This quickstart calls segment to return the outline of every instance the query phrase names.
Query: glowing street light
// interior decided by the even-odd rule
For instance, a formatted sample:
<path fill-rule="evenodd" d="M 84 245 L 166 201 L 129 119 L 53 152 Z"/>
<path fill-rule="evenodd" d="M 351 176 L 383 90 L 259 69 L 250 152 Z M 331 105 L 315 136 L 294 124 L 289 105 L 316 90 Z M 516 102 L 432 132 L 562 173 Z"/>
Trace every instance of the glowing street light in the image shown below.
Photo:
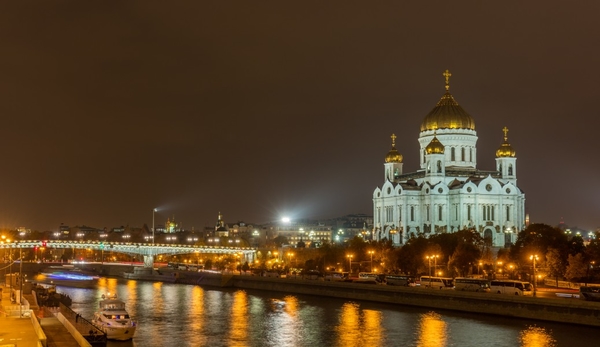
<path fill-rule="evenodd" d="M 533 275 L 534 279 L 533 288 L 533 295 L 535 298 L 536 294 L 537 285 L 536 268 L 536 260 L 538 260 L 538 256 L 536 255 L 532 255 L 530 256 L 530 260 L 532 260 L 533 264 Z"/>
<path fill-rule="evenodd" d="M 352 272 L 351 265 L 352 260 L 353 256 L 352 254 L 348 254 L 347 257 L 349 260 L 349 270 L 350 274 Z"/>
<path fill-rule="evenodd" d="M 431 261 L 433 258 L 434 262 L 434 272 L 438 271 L 437 270 L 437 257 L 438 259 L 439 255 L 433 255 L 429 256 L 430 255 L 426 256 L 426 260 L 427 258 L 429 262 L 429 276 L 431 276 Z"/>
<path fill-rule="evenodd" d="M 370 250 L 366 253 L 370 254 L 371 259 L 370 262 L 370 268 L 372 272 L 373 270 L 373 254 L 376 253 L 372 250 Z"/>
<path fill-rule="evenodd" d="M 152 243 L 153 247 L 155 243 L 155 213 L 157 212 L 157 208 L 153 208 L 152 213 Z"/>

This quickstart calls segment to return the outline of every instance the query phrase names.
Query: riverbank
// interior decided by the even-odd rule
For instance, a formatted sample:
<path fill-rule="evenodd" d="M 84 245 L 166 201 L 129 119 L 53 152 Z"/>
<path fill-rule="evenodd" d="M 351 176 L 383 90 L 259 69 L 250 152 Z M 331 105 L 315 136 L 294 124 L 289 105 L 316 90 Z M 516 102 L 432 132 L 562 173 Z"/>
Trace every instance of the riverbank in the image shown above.
<path fill-rule="evenodd" d="M 442 291 L 415 287 L 404 287 L 310 280 L 304 280 L 300 278 L 278 278 L 205 272 L 181 271 L 173 269 L 161 268 L 159 272 L 152 271 L 150 275 L 134 279 L 140 280 L 159 281 L 176 279 L 176 283 L 227 288 L 235 288 L 321 296 L 361 301 L 370 301 L 398 305 L 405 305 L 491 315 L 521 318 L 600 327 L 600 303 L 573 299 L 565 299 L 533 297 L 525 297 L 484 293 L 458 292 L 447 290 Z M 93 267 L 100 275 L 116 277 L 125 277 L 124 272 L 134 273 L 133 266 L 122 266 L 91 264 L 85 267 Z"/>
<path fill-rule="evenodd" d="M 225 275 L 209 273 L 197 273 L 198 277 L 194 283 L 203 286 L 229 287 L 233 288 L 280 292 L 296 294 L 313 295 L 338 298 L 349 300 L 370 301 L 389 304 L 414 306 L 482 314 L 521 318 L 600 327 L 600 303 L 573 299 L 554 299 L 494 294 L 490 293 L 458 292 L 451 290 L 439 290 L 416 287 L 404 287 L 338 282 L 330 282 L 289 278 L 284 279 L 241 275 Z"/>

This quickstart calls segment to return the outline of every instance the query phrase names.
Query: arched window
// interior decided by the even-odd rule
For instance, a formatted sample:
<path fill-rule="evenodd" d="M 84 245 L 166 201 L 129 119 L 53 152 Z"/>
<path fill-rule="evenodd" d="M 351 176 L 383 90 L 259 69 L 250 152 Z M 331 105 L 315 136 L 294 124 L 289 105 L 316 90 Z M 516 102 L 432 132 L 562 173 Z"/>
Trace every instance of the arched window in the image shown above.
<path fill-rule="evenodd" d="M 465 148 L 463 148 L 465 147 L 461 148 L 461 161 L 465 161 Z"/>
<path fill-rule="evenodd" d="M 509 164 L 508 171 L 508 175 L 513 175 L 513 168 L 512 164 Z"/>
<path fill-rule="evenodd" d="M 437 173 L 442 173 L 441 161 L 437 161 Z"/>
<path fill-rule="evenodd" d="M 451 149 L 451 161 L 455 161 L 456 160 L 455 157 L 455 149 L 453 146 Z"/>

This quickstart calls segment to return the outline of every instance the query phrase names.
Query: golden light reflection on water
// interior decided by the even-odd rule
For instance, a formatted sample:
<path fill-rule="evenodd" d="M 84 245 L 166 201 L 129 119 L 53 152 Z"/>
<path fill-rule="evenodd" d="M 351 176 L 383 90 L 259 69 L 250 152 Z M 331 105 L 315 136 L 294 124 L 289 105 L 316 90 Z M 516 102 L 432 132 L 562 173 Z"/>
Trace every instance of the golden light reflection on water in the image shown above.
<path fill-rule="evenodd" d="M 522 347 L 556 347 L 556 341 L 546 329 L 539 327 L 534 326 L 530 326 L 525 330 L 520 333 L 520 341 Z"/>
<path fill-rule="evenodd" d="M 248 299 L 246 291 L 235 291 L 231 311 L 231 325 L 229 346 L 247 346 L 248 330 Z"/>
<path fill-rule="evenodd" d="M 287 296 L 283 299 L 285 303 L 284 310 L 284 311 L 292 317 L 296 317 L 298 313 L 298 300 L 296 297 L 292 296 Z"/>
<path fill-rule="evenodd" d="M 136 303 L 138 299 L 137 286 L 137 282 L 135 281 L 128 281 L 125 288 L 127 293 L 125 297 L 122 298 L 127 300 L 126 304 L 128 309 L 129 314 L 136 319 L 137 313 L 137 311 L 135 305 L 135 301 Z"/>
<path fill-rule="evenodd" d="M 198 286 L 194 286 L 192 290 L 191 296 L 191 300 L 190 304 L 191 308 L 189 311 L 190 315 L 192 315 L 194 320 L 197 320 L 200 325 L 204 324 L 204 290 Z"/>
<path fill-rule="evenodd" d="M 380 311 L 366 310 L 361 311 L 359 305 L 355 303 L 347 303 L 342 306 L 340 317 L 340 324 L 336 329 L 338 333 L 339 346 L 349 347 L 350 346 L 377 346 L 383 344 L 384 330 L 381 324 L 382 320 L 382 315 Z"/>
<path fill-rule="evenodd" d="M 98 287 L 105 293 L 117 293 L 117 290 L 118 282 L 116 278 L 112 278 L 102 277 L 98 279 Z"/>
<path fill-rule="evenodd" d="M 417 332 L 417 347 L 439 347 L 446 346 L 448 337 L 447 324 L 441 317 L 439 314 L 432 312 L 420 315 L 419 328 Z"/>

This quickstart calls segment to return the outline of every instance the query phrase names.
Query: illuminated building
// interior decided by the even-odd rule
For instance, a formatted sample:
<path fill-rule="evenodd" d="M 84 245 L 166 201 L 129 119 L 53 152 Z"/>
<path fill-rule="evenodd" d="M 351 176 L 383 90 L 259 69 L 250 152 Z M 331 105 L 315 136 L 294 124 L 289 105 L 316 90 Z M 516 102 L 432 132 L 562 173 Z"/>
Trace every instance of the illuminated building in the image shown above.
<path fill-rule="evenodd" d="M 516 240 L 516 234 L 525 227 L 525 195 L 517 186 L 516 153 L 508 141 L 508 128 L 503 128 L 504 140 L 496 152 L 496 171 L 485 171 L 477 169 L 477 135 L 473 118 L 459 105 L 449 91 L 449 73 L 446 69 L 446 91 L 438 103 L 422 122 L 418 140 L 420 145 L 419 156 L 420 169 L 410 173 L 403 173 L 403 157 L 395 147 L 396 136 L 392 134 L 391 149 L 385 157 L 383 186 L 375 188 L 373 195 L 374 221 L 373 237 L 377 240 L 390 239 L 396 244 L 404 244 L 409 238 L 421 235 L 429 236 L 441 233 L 449 233 L 467 229 L 480 233 L 481 237 L 491 238 L 494 247 L 504 247 Z"/>
<path fill-rule="evenodd" d="M 173 215 L 173 219 L 168 218 L 166 223 L 164 232 L 167 233 L 174 233 L 179 232 L 181 231 L 179 227 L 177 221 L 176 223 Z"/>
<path fill-rule="evenodd" d="M 218 218 L 217 223 L 216 223 L 214 231 L 214 236 L 221 237 L 228 237 L 229 235 L 229 230 L 222 217 L 222 215 L 219 211 Z"/>

